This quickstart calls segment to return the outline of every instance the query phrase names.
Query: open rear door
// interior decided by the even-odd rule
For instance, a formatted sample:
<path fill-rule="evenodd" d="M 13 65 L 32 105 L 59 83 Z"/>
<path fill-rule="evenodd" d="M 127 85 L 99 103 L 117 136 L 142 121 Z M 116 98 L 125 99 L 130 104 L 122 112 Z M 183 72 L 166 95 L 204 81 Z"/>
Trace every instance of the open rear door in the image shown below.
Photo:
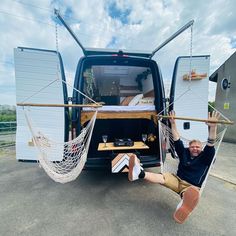
<path fill-rule="evenodd" d="M 210 56 L 179 57 L 176 61 L 172 80 L 170 96 L 170 110 L 174 109 L 176 113 L 176 116 L 188 117 L 197 118 L 207 119 L 208 115 L 208 96 L 209 74 L 209 70 Z M 194 139 L 198 139 L 202 141 L 207 141 L 208 130 L 206 124 L 202 122 L 197 122 L 180 120 L 176 120 L 178 129 L 180 133 L 180 135 L 189 140 Z M 191 80 L 189 75 L 190 69 L 191 65 Z"/>
<path fill-rule="evenodd" d="M 19 103 L 55 104 L 67 104 L 67 90 L 66 85 L 61 80 L 65 81 L 65 78 L 63 66 L 60 54 L 54 51 L 36 49 L 24 48 L 16 48 L 14 51 L 15 67 L 16 89 L 16 102 Z M 68 140 L 68 109 L 60 107 L 29 107 L 29 115 L 32 120 L 32 126 L 37 128 L 42 133 L 51 140 L 62 143 Z M 17 106 L 17 122 L 16 145 L 16 158 L 19 160 L 38 160 L 38 151 L 33 142 L 31 133 L 27 124 L 23 109 L 23 107 Z M 61 160 L 63 156 L 63 150 L 58 150 L 58 157 L 57 161 Z M 24 109 L 28 109 L 26 106 Z"/>

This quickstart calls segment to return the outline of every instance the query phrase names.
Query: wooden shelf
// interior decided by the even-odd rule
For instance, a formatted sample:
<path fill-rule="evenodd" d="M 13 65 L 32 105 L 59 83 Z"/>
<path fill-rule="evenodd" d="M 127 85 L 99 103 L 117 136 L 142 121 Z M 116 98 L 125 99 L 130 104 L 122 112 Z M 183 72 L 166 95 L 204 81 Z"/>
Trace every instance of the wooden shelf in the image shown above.
<path fill-rule="evenodd" d="M 120 112 L 114 111 L 98 111 L 96 120 L 97 119 L 146 119 L 153 120 L 155 124 L 157 124 L 157 120 L 155 118 L 157 114 L 156 111 L 124 111 Z M 87 121 L 91 120 L 92 116 L 94 115 L 94 111 L 83 111 L 82 109 L 81 114 L 81 125 L 84 125 Z"/>
<path fill-rule="evenodd" d="M 149 149 L 149 147 L 141 141 L 137 141 L 139 142 L 134 142 L 134 145 L 132 146 L 125 146 L 115 147 L 113 142 L 107 143 L 105 148 L 105 144 L 103 143 L 99 143 L 98 147 L 98 151 L 105 151 L 122 150 L 126 150 L 143 149 Z"/>

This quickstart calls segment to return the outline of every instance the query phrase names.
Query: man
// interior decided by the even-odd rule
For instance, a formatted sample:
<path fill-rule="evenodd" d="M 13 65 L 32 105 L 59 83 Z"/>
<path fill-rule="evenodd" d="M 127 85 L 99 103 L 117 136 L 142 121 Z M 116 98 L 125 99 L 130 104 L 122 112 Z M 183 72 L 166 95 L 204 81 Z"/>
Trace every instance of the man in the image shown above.
<path fill-rule="evenodd" d="M 208 138 L 207 143 L 204 149 L 202 151 L 202 143 L 198 140 L 193 140 L 189 142 L 189 147 L 185 148 L 178 132 L 175 120 L 175 112 L 172 110 L 169 114 L 171 118 L 169 120 L 171 124 L 171 128 L 174 142 L 175 150 L 179 158 L 179 163 L 177 173 L 177 175 L 170 173 L 164 173 L 160 174 L 148 172 L 144 172 L 143 168 L 140 165 L 138 158 L 134 155 L 131 156 L 129 162 L 129 170 L 128 177 L 130 181 L 133 181 L 142 178 L 150 182 L 154 183 L 158 183 L 169 188 L 177 193 L 181 196 L 182 200 L 179 204 L 173 216 L 176 222 L 183 223 L 187 218 L 196 206 L 199 200 L 199 191 L 202 184 L 206 176 L 209 167 L 214 157 L 215 151 L 214 145 L 216 137 L 217 125 L 216 123 L 210 123 L 210 121 L 218 121 L 220 114 L 217 112 L 213 111 L 211 115 L 208 116 L 209 121 L 207 124 L 209 128 L 209 134 Z"/>

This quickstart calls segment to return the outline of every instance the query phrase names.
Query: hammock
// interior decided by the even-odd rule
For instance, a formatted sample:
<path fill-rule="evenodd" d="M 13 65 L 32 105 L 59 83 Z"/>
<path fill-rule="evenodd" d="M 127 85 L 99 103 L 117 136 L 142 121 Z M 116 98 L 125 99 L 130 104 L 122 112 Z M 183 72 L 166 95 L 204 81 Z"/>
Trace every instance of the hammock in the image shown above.
<path fill-rule="evenodd" d="M 52 140 L 48 137 L 40 132 L 34 124 L 30 118 L 29 112 L 24 109 L 24 112 L 26 120 L 33 138 L 34 145 L 38 148 L 39 152 L 39 160 L 40 164 L 48 175 L 56 182 L 65 183 L 75 180 L 81 172 L 87 159 L 87 155 L 92 134 L 96 118 L 97 110 L 94 114 L 92 118 L 86 126 L 81 131 L 79 135 L 74 139 L 70 141 L 62 143 L 58 143 Z M 63 157 L 61 161 L 49 161 L 59 158 L 55 156 L 63 154 Z"/>
<path fill-rule="evenodd" d="M 96 107 L 100 107 L 100 105 L 90 98 L 85 94 L 75 88 L 72 89 L 81 94 L 93 103 L 87 104 L 50 104 L 28 103 L 17 103 L 18 106 L 22 106 L 24 115 L 31 134 L 34 145 L 38 149 L 39 153 L 38 159 L 41 166 L 45 171 L 55 182 L 66 183 L 74 180 L 78 177 L 82 170 L 86 161 L 91 138 L 96 119 L 97 113 Z M 57 142 L 43 133 L 41 129 L 37 125 L 31 117 L 39 116 L 39 113 L 35 114 L 33 108 L 30 112 L 30 109 L 25 109 L 25 107 L 49 107 L 52 109 L 56 107 L 63 107 L 61 108 L 70 107 L 94 107 L 95 109 L 94 113 L 90 120 L 85 127 L 83 127 L 78 136 L 72 140 L 65 142 Z M 28 98 L 31 98 L 36 95 L 42 91 L 46 88 L 57 82 L 62 82 L 68 85 L 69 84 L 61 80 L 57 79 L 41 89 Z"/>
<path fill-rule="evenodd" d="M 75 180 L 81 172 L 84 166 L 86 161 L 91 138 L 97 114 L 97 110 L 96 107 L 100 107 L 101 105 L 97 103 L 92 99 L 63 80 L 61 78 L 59 69 L 56 72 L 56 79 L 50 82 L 29 96 L 26 97 L 21 103 L 17 103 L 17 106 L 23 106 L 23 115 L 26 121 L 26 125 L 29 127 L 29 131 L 32 137 L 33 144 L 37 149 L 39 154 L 38 158 L 40 165 L 51 178 L 56 182 L 65 183 Z M 95 107 L 94 113 L 91 117 L 90 121 L 85 125 L 82 128 L 78 137 L 66 142 L 55 140 L 58 140 L 53 133 L 54 126 L 47 135 L 47 130 L 43 129 L 40 119 L 38 119 L 38 124 L 36 124 L 37 118 L 43 116 L 39 111 L 43 111 L 42 107 L 49 107 L 55 114 L 60 109 L 72 107 Z M 26 103 L 26 101 L 32 98 L 38 96 L 37 101 L 40 101 L 41 97 L 38 95 L 43 91 L 50 88 L 53 85 L 57 86 L 57 83 L 63 83 L 73 88 L 73 90 L 83 95 L 87 100 L 91 102 L 90 104 L 60 104 L 30 103 Z M 34 109 L 26 109 L 26 107 L 39 107 L 38 111 Z M 43 115 L 47 114 L 45 109 Z M 48 119 L 52 123 L 50 119 L 50 112 Z M 57 116 L 53 115 L 54 119 Z"/>
<path fill-rule="evenodd" d="M 66 112 L 69 107 L 98 107 L 102 106 L 82 92 L 67 83 L 65 79 L 64 69 L 62 65 L 62 61 L 58 50 L 57 23 L 56 25 L 56 53 L 50 51 L 38 50 L 35 56 L 31 49 L 17 51 L 16 54 L 17 61 L 16 63 L 19 68 L 26 63 L 27 69 L 23 69 L 24 75 L 19 84 L 20 91 L 18 98 L 21 102 L 16 104 L 23 107 L 23 113 L 20 109 L 18 117 L 20 121 L 19 130 L 26 125 L 30 128 L 26 129 L 25 136 L 26 139 L 30 138 L 29 146 L 35 146 L 39 153 L 38 158 L 40 164 L 48 175 L 56 182 L 65 183 L 75 180 L 81 172 L 87 159 L 88 151 L 97 114 L 96 108 L 87 125 L 84 124 L 78 137 L 65 143 L 59 131 L 61 127 L 50 126 L 57 117 L 60 122 L 62 118 L 56 115 L 55 115 L 58 110 L 67 108 Z M 89 104 L 64 104 L 65 100 L 64 95 L 67 90 L 67 86 L 69 86 L 73 89 L 73 93 L 80 93 Z M 41 83 L 40 78 L 37 77 L 39 72 L 32 69 L 37 67 L 39 63 L 42 68 L 46 67 L 50 72 L 45 73 Z M 32 83 L 31 78 L 36 80 L 34 76 L 39 79 L 32 90 L 27 90 L 28 86 Z M 59 90 L 63 92 L 63 96 L 59 96 L 58 100 L 54 98 Z M 43 115 L 47 116 L 48 122 L 42 121 L 40 119 Z M 26 109 L 26 107 L 39 107 L 38 112 L 37 109 Z M 60 100 L 59 104 L 52 104 L 53 102 Z M 64 124 L 55 122 L 57 124 L 68 125 L 66 120 Z M 50 107 L 50 109 L 46 109 L 41 107 Z M 46 126 L 49 130 L 49 131 L 42 126 Z M 34 148 L 30 147 L 29 152 Z M 71 136 L 75 137 L 74 132 Z M 53 113 L 52 117 L 49 116 Z M 42 58 L 47 58 L 43 60 Z M 52 94 L 53 96 L 48 96 Z M 50 104 L 45 104 L 46 102 Z"/>
<path fill-rule="evenodd" d="M 169 172 L 174 174 L 178 173 L 177 172 L 179 161 L 179 159 L 174 149 L 174 147 L 173 143 L 174 143 L 172 134 L 171 129 L 167 124 L 162 121 L 164 120 L 158 120 L 159 129 L 159 133 L 160 149 L 161 157 L 160 155 L 161 161 L 161 173 Z M 202 194 L 203 190 L 204 189 L 211 169 L 214 163 L 221 143 L 223 139 L 225 133 L 227 129 L 227 125 L 225 124 L 232 124 L 232 122 L 228 121 L 219 121 L 219 123 L 222 123 L 224 127 L 221 130 L 217 135 L 215 143 L 215 154 L 210 165 L 208 168 L 205 178 L 203 182 L 200 190 L 200 194 Z M 183 141 L 185 147 L 187 147 L 190 140 L 187 139 L 181 136 L 181 140 Z M 167 155 L 167 158 L 166 156 L 167 150 L 170 150 L 171 155 Z M 196 122 L 201 121 L 207 121 L 205 120 L 195 119 Z M 203 146 L 206 145 L 207 142 L 203 142 Z M 175 118 L 178 119 L 178 117 Z M 166 118 L 168 117 L 167 115 Z M 184 119 L 186 118 L 181 118 Z"/>
<path fill-rule="evenodd" d="M 180 137 L 186 148 L 192 139 L 191 135 L 194 135 L 193 130 L 198 132 L 199 137 L 195 137 L 201 141 L 203 145 L 206 145 L 207 131 L 207 125 L 202 130 L 202 123 L 196 124 L 198 122 L 208 122 L 208 119 L 201 119 L 195 117 L 204 117 L 207 116 L 208 107 L 218 112 L 224 120 L 222 120 L 215 122 L 222 125 L 221 129 L 218 132 L 215 143 L 215 154 L 210 165 L 208 167 L 206 175 L 205 173 L 205 178 L 201 186 L 200 195 L 205 187 L 211 169 L 214 163 L 221 143 L 228 126 L 234 123 L 228 120 L 224 115 L 213 107 L 208 102 L 208 82 L 207 78 L 209 73 L 208 68 L 209 59 L 207 55 L 204 59 L 197 60 L 199 57 L 192 57 L 193 26 L 191 26 L 190 39 L 189 66 L 187 69 L 187 61 L 184 63 L 187 57 L 177 60 L 174 71 L 174 75 L 172 79 L 173 86 L 170 90 L 172 92 L 169 103 L 157 116 L 158 118 L 160 151 L 161 167 L 161 173 L 168 172 L 176 174 L 178 168 L 179 160 L 173 146 L 174 142 L 171 130 L 165 118 L 169 118 L 168 116 L 164 116 L 168 111 L 175 110 L 176 114 L 187 115 L 191 114 L 196 118 L 179 117 L 175 117 L 175 119 L 186 120 L 191 120 L 194 124 L 191 125 L 191 132 L 186 132 L 189 128 L 184 129 L 182 125 L 182 130 L 180 133 L 185 135 Z M 171 152 L 171 155 L 166 155 L 168 150 Z M 204 73 L 200 73 L 204 71 Z"/>

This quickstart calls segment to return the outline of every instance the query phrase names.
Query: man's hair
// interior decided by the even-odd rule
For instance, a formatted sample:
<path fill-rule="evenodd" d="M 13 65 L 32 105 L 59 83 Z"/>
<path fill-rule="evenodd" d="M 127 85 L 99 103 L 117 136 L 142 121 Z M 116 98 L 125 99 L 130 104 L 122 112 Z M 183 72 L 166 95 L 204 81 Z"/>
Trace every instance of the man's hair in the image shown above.
<path fill-rule="evenodd" d="M 200 140 L 194 139 L 189 142 L 189 146 L 193 143 L 198 143 L 202 145 L 202 142 Z"/>

